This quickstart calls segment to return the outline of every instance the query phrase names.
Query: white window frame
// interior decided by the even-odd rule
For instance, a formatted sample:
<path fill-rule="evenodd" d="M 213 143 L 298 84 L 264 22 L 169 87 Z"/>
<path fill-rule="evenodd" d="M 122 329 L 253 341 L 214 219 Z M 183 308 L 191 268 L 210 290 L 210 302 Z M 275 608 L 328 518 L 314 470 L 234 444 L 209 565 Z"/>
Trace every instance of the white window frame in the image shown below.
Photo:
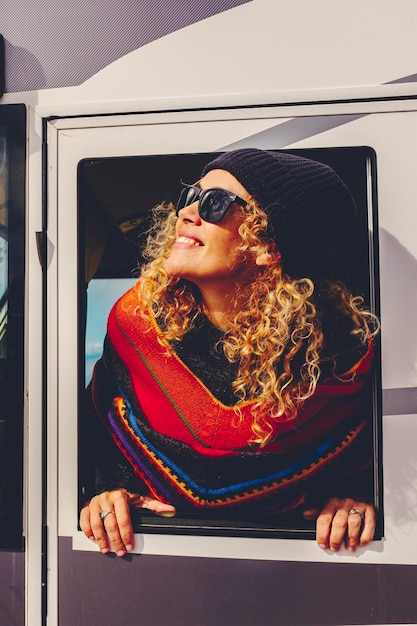
<path fill-rule="evenodd" d="M 49 222 L 48 234 L 51 246 L 55 251 L 48 269 L 48 411 L 49 454 L 48 508 L 50 536 L 72 536 L 74 549 L 97 550 L 96 546 L 77 530 L 77 477 L 76 464 L 77 442 L 77 398 L 78 388 L 77 365 L 78 282 L 77 261 L 77 166 L 80 159 L 186 152 L 208 152 L 220 150 L 254 134 L 298 116 L 346 115 L 347 124 L 287 146 L 261 146 L 270 148 L 325 147 L 368 145 L 377 150 L 379 175 L 386 176 L 393 158 L 389 139 L 382 131 L 384 122 L 404 126 L 404 114 L 417 128 L 417 112 L 395 112 L 399 105 L 387 102 L 335 105 L 324 105 L 209 111 L 198 111 L 59 119 L 48 121 L 48 200 Z M 342 550 L 336 555 L 321 551 L 313 541 L 297 539 L 274 539 L 239 537 L 175 536 L 156 534 L 136 534 L 136 553 L 210 557 L 327 562 L 399 563 L 417 564 L 417 523 L 411 514 L 399 525 L 394 512 L 388 508 L 385 512 L 385 540 L 374 542 L 368 547 L 352 554 Z M 390 415 L 383 420 L 384 444 L 385 501 L 393 488 L 398 453 L 390 444 L 390 435 L 395 429 Z M 416 440 L 416 416 L 395 416 L 396 441 L 401 432 L 405 441 Z M 380 223 L 398 231 L 398 224 L 393 223 L 388 202 L 389 193 L 382 182 L 379 192 L 381 210 Z M 390 388 L 391 370 L 389 365 L 384 373 L 383 384 Z M 409 233 L 401 232 L 401 236 L 409 239 Z M 57 558 L 52 546 L 51 559 Z"/>

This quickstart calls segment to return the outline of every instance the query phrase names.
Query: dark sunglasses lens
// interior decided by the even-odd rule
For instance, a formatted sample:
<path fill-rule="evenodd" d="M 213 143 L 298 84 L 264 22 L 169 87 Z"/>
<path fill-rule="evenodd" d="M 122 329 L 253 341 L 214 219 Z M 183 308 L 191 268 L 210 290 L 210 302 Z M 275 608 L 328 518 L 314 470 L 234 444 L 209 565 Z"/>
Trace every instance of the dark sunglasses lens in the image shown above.
<path fill-rule="evenodd" d="M 222 219 L 233 200 L 227 192 L 220 189 L 208 190 L 200 195 L 199 210 L 200 217 L 206 221 L 213 223 L 217 223 Z"/>
<path fill-rule="evenodd" d="M 193 203 L 197 198 L 199 194 L 199 190 L 192 187 L 187 187 L 182 190 L 177 203 L 176 210 L 177 215 L 180 210 L 185 207 Z"/>

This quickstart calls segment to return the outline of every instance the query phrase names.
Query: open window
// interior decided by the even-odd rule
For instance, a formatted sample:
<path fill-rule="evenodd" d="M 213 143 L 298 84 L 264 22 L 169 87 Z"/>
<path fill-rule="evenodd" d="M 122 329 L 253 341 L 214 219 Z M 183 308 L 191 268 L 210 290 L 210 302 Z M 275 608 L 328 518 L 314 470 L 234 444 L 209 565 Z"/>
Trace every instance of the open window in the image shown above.
<path fill-rule="evenodd" d="M 2 402 L 0 412 L 0 530 L 0 549 L 22 549 L 23 458 L 23 424 L 24 384 L 23 380 L 24 318 L 24 267 L 25 171 L 26 113 L 24 105 L 1 105 L 0 110 L 0 385 Z"/>
<path fill-rule="evenodd" d="M 78 167 L 79 284 L 79 398 L 83 399 L 83 389 L 90 381 L 94 363 L 100 358 L 109 310 L 114 303 L 135 281 L 138 269 L 142 263 L 141 250 L 148 226 L 151 208 L 163 201 L 176 201 L 181 188 L 181 181 L 192 183 L 198 179 L 203 166 L 213 158 L 215 154 L 203 153 L 96 158 L 81 160 Z M 359 209 L 352 228 L 329 254 L 328 264 L 333 276 L 348 285 L 354 293 L 362 294 L 371 312 L 379 313 L 376 225 L 376 158 L 372 149 L 363 147 L 287 150 L 293 153 L 327 163 L 340 175 L 352 192 Z M 141 510 L 132 512 L 136 532 L 157 533 L 310 538 L 314 538 L 314 520 L 305 519 L 299 514 L 284 514 L 278 517 L 266 517 L 256 520 L 203 514 L 194 516 L 177 514 L 175 518 L 167 520 Z M 380 512 L 376 537 L 382 536 L 381 472 L 379 465 L 381 408 L 380 403 L 379 354 L 377 346 L 373 379 L 369 384 L 368 395 L 364 408 L 369 414 L 372 425 L 369 443 L 373 460 L 368 478 L 367 495 Z M 80 499 L 88 490 L 87 484 L 91 479 L 87 463 L 81 462 L 79 470 Z M 80 427 L 79 443 L 80 459 L 87 445 Z"/>

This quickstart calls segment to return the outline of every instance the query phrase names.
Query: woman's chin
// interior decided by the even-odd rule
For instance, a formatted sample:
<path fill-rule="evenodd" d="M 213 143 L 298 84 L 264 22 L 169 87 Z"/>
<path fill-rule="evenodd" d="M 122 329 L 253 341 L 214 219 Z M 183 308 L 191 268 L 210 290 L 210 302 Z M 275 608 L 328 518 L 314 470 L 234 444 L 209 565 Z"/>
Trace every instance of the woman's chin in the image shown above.
<path fill-rule="evenodd" d="M 177 263 L 169 257 L 166 262 L 164 267 L 165 271 L 169 277 L 174 278 L 180 278 L 185 277 L 184 274 L 184 269 L 181 264 Z"/>

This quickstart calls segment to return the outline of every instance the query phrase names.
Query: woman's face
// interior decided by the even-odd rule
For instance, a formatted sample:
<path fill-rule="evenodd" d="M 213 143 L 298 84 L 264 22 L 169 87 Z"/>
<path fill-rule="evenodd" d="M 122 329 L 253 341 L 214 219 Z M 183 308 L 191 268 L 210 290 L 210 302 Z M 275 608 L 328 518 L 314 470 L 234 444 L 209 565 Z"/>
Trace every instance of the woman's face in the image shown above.
<path fill-rule="evenodd" d="M 233 203 L 219 223 L 214 224 L 203 220 L 198 214 L 198 201 L 179 210 L 176 232 L 177 237 L 165 265 L 168 275 L 186 279 L 197 285 L 203 293 L 207 289 L 216 290 L 220 293 L 227 294 L 233 293 L 238 285 L 245 283 L 254 278 L 256 269 L 255 259 L 252 254 L 237 251 L 242 241 L 238 229 L 245 218 L 241 208 Z M 228 171 L 217 169 L 209 172 L 200 180 L 201 189 L 220 188 L 230 191 L 245 200 L 249 200 L 249 193 Z"/>

